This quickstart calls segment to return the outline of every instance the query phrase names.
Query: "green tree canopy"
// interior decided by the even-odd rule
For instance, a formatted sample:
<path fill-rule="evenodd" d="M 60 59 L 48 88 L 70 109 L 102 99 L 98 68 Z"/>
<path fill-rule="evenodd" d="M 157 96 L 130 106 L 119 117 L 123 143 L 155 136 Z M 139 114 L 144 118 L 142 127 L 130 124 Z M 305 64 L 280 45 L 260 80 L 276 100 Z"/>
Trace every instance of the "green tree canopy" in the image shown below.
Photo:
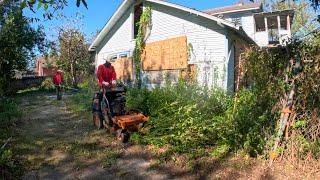
<path fill-rule="evenodd" d="M 90 63 L 90 56 L 88 50 L 88 45 L 85 38 L 84 34 L 77 29 L 73 28 L 64 28 L 60 30 L 59 39 L 60 48 L 59 49 L 59 55 L 58 66 L 64 70 L 67 83 L 75 87 L 77 87 L 79 80 L 85 76 L 89 69 Z"/>
<path fill-rule="evenodd" d="M 14 70 L 25 70 L 28 64 L 34 57 L 36 51 L 43 51 L 45 47 L 45 35 L 43 31 L 43 28 L 39 27 L 38 29 L 33 28 L 29 23 L 29 19 L 23 16 L 22 10 L 19 1 L 3 0 L 0 9 L 0 95 L 2 95 L 6 92 L 9 83 L 14 74 Z"/>

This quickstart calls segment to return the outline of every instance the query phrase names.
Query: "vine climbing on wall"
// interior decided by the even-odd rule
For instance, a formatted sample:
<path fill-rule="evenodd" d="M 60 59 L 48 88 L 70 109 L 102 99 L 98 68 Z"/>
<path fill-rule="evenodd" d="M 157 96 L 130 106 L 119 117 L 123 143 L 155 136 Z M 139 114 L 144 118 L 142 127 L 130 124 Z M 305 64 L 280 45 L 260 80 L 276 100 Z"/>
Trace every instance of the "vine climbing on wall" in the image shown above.
<path fill-rule="evenodd" d="M 135 84 L 140 88 L 142 83 L 141 76 L 141 55 L 143 50 L 145 46 L 146 36 L 147 28 L 150 27 L 151 23 L 151 7 L 149 6 L 147 7 L 145 7 L 138 23 L 139 28 L 138 29 L 138 33 L 136 39 L 134 53 L 134 57 L 135 77 Z"/>

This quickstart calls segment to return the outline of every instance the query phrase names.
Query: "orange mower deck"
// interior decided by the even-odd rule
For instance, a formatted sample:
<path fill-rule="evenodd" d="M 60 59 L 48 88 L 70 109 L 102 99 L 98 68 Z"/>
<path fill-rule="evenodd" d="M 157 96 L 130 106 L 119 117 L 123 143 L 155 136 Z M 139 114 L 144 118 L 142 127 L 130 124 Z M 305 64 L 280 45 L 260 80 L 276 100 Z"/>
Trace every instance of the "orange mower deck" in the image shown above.
<path fill-rule="evenodd" d="M 120 116 L 114 116 L 113 118 L 113 122 L 118 125 L 121 129 L 138 129 L 139 124 L 146 122 L 150 119 L 141 113 L 134 113 L 136 114 L 132 114 Z"/>

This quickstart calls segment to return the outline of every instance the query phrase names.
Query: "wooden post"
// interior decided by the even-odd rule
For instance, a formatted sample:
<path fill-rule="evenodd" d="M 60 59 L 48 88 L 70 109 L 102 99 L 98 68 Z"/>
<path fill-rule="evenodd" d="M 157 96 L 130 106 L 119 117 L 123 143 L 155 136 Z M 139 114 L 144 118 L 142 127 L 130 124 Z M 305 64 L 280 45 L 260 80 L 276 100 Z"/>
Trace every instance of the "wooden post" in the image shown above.
<path fill-rule="evenodd" d="M 264 17 L 265 25 L 265 29 L 267 40 L 266 46 L 267 45 L 269 44 L 269 37 L 268 28 L 267 17 Z"/>
<path fill-rule="evenodd" d="M 290 39 L 291 37 L 291 28 L 290 19 L 290 15 L 287 15 L 287 30 L 289 33 L 288 32 Z"/>
<path fill-rule="evenodd" d="M 264 17 L 265 26 L 265 30 L 267 33 L 268 29 L 267 17 Z"/>
<path fill-rule="evenodd" d="M 280 44 L 281 44 L 280 40 L 282 39 L 280 39 L 281 35 L 280 33 L 281 29 L 280 17 L 278 14 L 277 18 L 278 30 L 278 37 L 279 39 L 278 40 Z"/>

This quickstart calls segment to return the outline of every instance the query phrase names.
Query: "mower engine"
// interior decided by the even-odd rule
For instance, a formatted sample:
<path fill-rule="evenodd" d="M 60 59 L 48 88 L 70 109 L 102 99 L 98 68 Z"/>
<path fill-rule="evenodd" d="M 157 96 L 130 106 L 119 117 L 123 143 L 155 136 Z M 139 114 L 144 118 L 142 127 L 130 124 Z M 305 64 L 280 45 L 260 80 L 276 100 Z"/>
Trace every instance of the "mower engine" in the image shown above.
<path fill-rule="evenodd" d="M 110 106 L 110 111 L 112 115 L 112 116 L 116 116 L 125 115 L 126 113 L 126 104 L 125 89 L 121 87 L 115 87 L 117 88 L 107 89 L 106 90 L 105 89 L 106 97 Z M 101 103 L 103 99 L 103 95 L 102 92 L 97 92 L 94 96 L 92 105 L 92 109 L 93 113 L 95 112 L 102 113 L 102 108 Z"/>

